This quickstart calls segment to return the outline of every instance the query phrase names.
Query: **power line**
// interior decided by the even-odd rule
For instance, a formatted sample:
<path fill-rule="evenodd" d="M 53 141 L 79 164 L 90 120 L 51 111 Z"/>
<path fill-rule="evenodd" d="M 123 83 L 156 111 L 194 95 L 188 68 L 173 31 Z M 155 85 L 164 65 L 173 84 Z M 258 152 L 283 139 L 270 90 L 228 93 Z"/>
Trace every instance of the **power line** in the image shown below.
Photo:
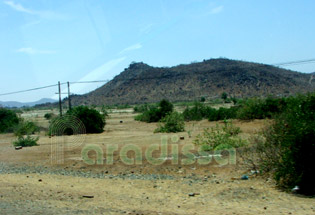
<path fill-rule="evenodd" d="M 272 64 L 270 65 L 277 66 L 283 66 L 292 65 L 296 65 L 310 63 L 315 63 L 315 59 L 310 59 L 306 60 L 293 61 L 285 62 L 276 64 Z"/>
<path fill-rule="evenodd" d="M 55 85 L 51 85 L 40 87 L 30 89 L 18 91 L 6 93 L 0 94 L 0 96 L 15 94 L 20 93 L 32 91 L 43 89 L 47 88 L 54 87 L 58 86 L 58 84 L 53 84 Z"/>
<path fill-rule="evenodd" d="M 16 91 L 7 93 L 0 94 L 0 96 L 10 95 L 15 94 L 27 92 L 32 91 L 43 89 L 47 88 L 54 87 L 58 86 L 58 84 L 52 84 L 54 85 L 50 85 L 41 87 L 33 88 L 25 90 Z M 109 80 L 100 80 L 96 81 L 84 81 L 72 82 L 69 83 L 73 84 L 77 84 L 90 83 L 105 82 L 109 82 Z M 68 83 L 66 82 L 64 83 L 60 83 L 60 85 L 64 85 Z"/>

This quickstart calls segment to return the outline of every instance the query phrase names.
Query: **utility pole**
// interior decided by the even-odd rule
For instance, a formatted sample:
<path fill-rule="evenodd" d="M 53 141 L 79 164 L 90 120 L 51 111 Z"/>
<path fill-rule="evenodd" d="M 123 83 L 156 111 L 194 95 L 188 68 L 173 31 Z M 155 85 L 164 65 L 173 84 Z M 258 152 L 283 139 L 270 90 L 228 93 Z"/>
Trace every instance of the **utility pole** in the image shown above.
<path fill-rule="evenodd" d="M 72 107 L 71 104 L 70 91 L 70 84 L 71 83 L 67 82 L 68 88 L 68 101 L 69 109 L 70 111 Z"/>
<path fill-rule="evenodd" d="M 58 81 L 58 85 L 59 95 L 59 104 L 60 116 L 62 116 L 62 110 L 61 97 L 61 92 L 60 81 Z"/>

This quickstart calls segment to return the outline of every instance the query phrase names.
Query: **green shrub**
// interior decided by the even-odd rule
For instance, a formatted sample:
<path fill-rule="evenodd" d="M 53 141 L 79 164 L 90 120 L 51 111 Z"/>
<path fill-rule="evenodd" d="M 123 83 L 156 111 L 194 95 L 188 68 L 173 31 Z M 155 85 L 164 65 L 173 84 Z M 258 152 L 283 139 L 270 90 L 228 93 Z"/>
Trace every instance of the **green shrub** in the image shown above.
<path fill-rule="evenodd" d="M 193 121 L 191 120 L 198 121 L 203 119 L 207 119 L 210 121 L 215 121 L 227 119 L 232 119 L 236 118 L 237 113 L 238 109 L 238 105 L 230 108 L 226 108 L 220 107 L 218 110 L 211 107 L 206 106 L 203 104 L 199 102 L 195 102 L 194 106 L 192 108 L 186 107 L 186 108 L 183 113 L 185 121 Z"/>
<path fill-rule="evenodd" d="M 14 134 L 18 137 L 20 137 L 24 135 L 28 135 L 35 134 L 35 132 L 39 132 L 40 130 L 40 129 L 34 122 L 26 121 L 21 120 L 19 124 L 15 127 L 14 132 Z"/>
<path fill-rule="evenodd" d="M 81 120 L 85 127 L 86 131 L 86 133 L 99 133 L 103 132 L 104 127 L 106 123 L 105 116 L 96 110 L 92 108 L 90 108 L 86 106 L 80 106 L 73 108 L 66 113 L 69 114 L 70 114 Z"/>
<path fill-rule="evenodd" d="M 264 112 L 264 118 L 272 118 L 281 113 L 285 111 L 287 107 L 287 102 L 285 98 L 274 98 L 268 97 L 264 102 L 264 104 L 262 108 Z"/>
<path fill-rule="evenodd" d="M 149 122 L 147 123 L 153 122 L 157 122 L 159 121 L 168 114 L 172 112 L 173 110 L 173 104 L 166 100 L 162 100 L 159 104 L 158 107 L 152 106 L 153 107 L 149 107 L 149 109 L 141 114 L 135 117 L 135 120 L 140 121 Z"/>
<path fill-rule="evenodd" d="M 218 110 L 213 108 L 209 108 L 207 111 L 207 117 L 209 121 L 216 121 L 220 119 L 219 115 L 218 114 Z"/>
<path fill-rule="evenodd" d="M 134 118 L 136 121 L 149 122 L 147 123 L 151 122 L 150 117 L 149 111 L 147 111 L 143 113 L 135 116 Z"/>
<path fill-rule="evenodd" d="M 264 117 L 264 113 L 262 108 L 263 104 L 263 100 L 262 99 L 258 99 L 254 98 L 252 99 L 248 99 L 243 101 L 241 105 L 241 107 L 237 114 L 237 118 L 240 119 L 244 120 L 259 119 L 263 119 Z"/>
<path fill-rule="evenodd" d="M 12 132 L 15 126 L 17 126 L 19 122 L 19 119 L 17 115 L 14 111 L 8 109 L 2 108 L 0 108 L 0 133 L 8 132 Z"/>
<path fill-rule="evenodd" d="M 224 120 L 224 126 L 222 127 L 223 131 L 231 136 L 234 136 L 239 134 L 240 132 L 241 134 L 241 130 L 240 127 L 234 126 L 232 122 L 228 120 Z"/>
<path fill-rule="evenodd" d="M 199 145 L 203 151 L 207 151 L 220 150 L 231 148 L 237 148 L 242 146 L 246 144 L 246 141 L 236 136 L 238 132 L 228 132 L 227 127 L 227 125 L 222 126 L 224 127 L 217 125 L 214 127 L 204 129 L 203 133 L 198 135 L 194 141 L 194 144 Z M 236 128 L 231 129 L 231 127 L 234 127 L 231 123 L 228 127 L 232 130 L 240 130 Z"/>
<path fill-rule="evenodd" d="M 193 107 L 192 108 L 186 107 L 186 108 L 183 113 L 184 119 L 187 121 L 199 121 L 205 118 L 207 113 L 207 107 L 203 104 L 199 102 L 195 102 Z"/>
<path fill-rule="evenodd" d="M 183 115 L 177 112 L 174 112 L 170 113 L 163 118 L 161 120 L 158 126 L 158 128 L 153 132 L 170 133 L 174 133 L 184 131 L 185 126 L 184 121 Z"/>
<path fill-rule="evenodd" d="M 236 118 L 237 110 L 238 112 L 238 108 L 239 107 L 235 106 L 230 108 L 226 108 L 220 107 L 218 110 L 218 117 L 217 121 L 218 120 L 232 119 Z"/>
<path fill-rule="evenodd" d="M 237 114 L 237 118 L 240 119 L 244 120 L 259 119 L 272 118 L 276 116 L 278 114 L 284 111 L 285 111 L 287 105 L 286 100 L 287 99 L 281 98 L 277 98 L 279 99 L 269 97 L 266 99 L 260 99 L 256 98 L 248 99 L 243 101 L 239 110 Z"/>
<path fill-rule="evenodd" d="M 140 121 L 151 123 L 152 122 L 159 122 L 157 121 L 161 120 L 162 116 L 161 111 L 160 109 L 156 107 L 154 107 L 150 108 L 147 112 L 146 110 L 145 112 L 141 114 L 136 116 L 135 119 L 135 120 Z"/>
<path fill-rule="evenodd" d="M 27 137 L 22 136 L 18 137 L 18 139 L 12 143 L 14 144 L 12 145 L 16 146 L 29 147 L 38 145 L 37 142 L 39 139 L 39 137 L 32 137 L 29 135 L 25 136 Z"/>
<path fill-rule="evenodd" d="M 51 113 L 46 113 L 44 116 L 45 119 L 49 120 L 53 118 L 54 116 L 55 118 L 55 114 Z"/>
<path fill-rule="evenodd" d="M 207 116 L 209 121 L 215 121 L 228 119 L 232 119 L 236 118 L 238 109 L 240 107 L 236 106 L 234 106 L 230 108 L 225 108 L 221 107 L 217 110 L 213 108 L 212 109 L 208 109 Z"/>
<path fill-rule="evenodd" d="M 315 170 L 314 166 L 315 148 L 315 94 L 311 95 L 305 96 L 300 96 L 290 99 L 287 110 L 280 116 L 276 119 L 272 129 L 274 135 L 268 136 L 267 140 L 271 140 L 275 144 L 280 144 L 281 150 L 282 151 L 279 162 L 276 167 L 275 178 L 279 185 L 286 188 L 291 188 L 297 185 L 300 187 L 300 191 L 305 194 L 311 195 L 315 195 L 315 179 L 314 174 Z"/>
<path fill-rule="evenodd" d="M 16 146 L 28 147 L 37 145 L 37 141 L 39 140 L 39 137 L 33 137 L 29 136 L 36 133 L 34 132 L 39 132 L 40 130 L 40 128 L 33 122 L 26 121 L 26 123 L 24 120 L 20 120 L 20 122 L 14 129 L 14 133 L 17 138 L 18 138 L 17 140 L 13 142 L 13 145 Z"/>
<path fill-rule="evenodd" d="M 134 112 L 137 113 L 143 113 L 150 110 L 150 109 L 155 107 L 154 105 L 142 104 L 140 105 L 136 105 L 134 108 Z"/>
<path fill-rule="evenodd" d="M 305 96 L 290 97 L 286 101 L 287 108 L 283 113 L 275 117 L 274 123 L 262 131 L 262 137 L 252 145 L 255 147 L 255 153 L 260 156 L 258 163 L 259 169 L 263 172 L 270 172 L 273 174 L 278 186 L 287 189 L 291 189 L 296 186 L 299 186 L 301 194 L 315 195 L 315 177 L 314 173 L 315 141 L 315 94 L 310 94 Z"/>

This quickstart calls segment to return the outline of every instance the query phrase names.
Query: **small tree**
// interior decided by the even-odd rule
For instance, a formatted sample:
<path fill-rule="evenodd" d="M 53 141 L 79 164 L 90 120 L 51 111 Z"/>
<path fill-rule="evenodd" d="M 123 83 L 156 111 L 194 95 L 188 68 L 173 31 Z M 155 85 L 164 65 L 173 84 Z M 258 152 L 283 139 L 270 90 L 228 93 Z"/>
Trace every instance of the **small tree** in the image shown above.
<path fill-rule="evenodd" d="M 173 104 L 167 100 L 166 99 L 162 99 L 164 100 L 161 100 L 159 104 L 161 115 L 162 118 L 173 111 Z"/>
<path fill-rule="evenodd" d="M 26 122 L 22 120 L 20 120 L 20 122 L 15 128 L 15 129 L 14 133 L 17 138 L 17 140 L 13 142 L 13 145 L 16 146 L 29 147 L 38 145 L 37 142 L 39 139 L 38 135 L 37 137 L 31 136 L 32 135 L 36 133 L 34 132 L 39 132 L 40 130 L 38 126 L 33 122 Z"/>

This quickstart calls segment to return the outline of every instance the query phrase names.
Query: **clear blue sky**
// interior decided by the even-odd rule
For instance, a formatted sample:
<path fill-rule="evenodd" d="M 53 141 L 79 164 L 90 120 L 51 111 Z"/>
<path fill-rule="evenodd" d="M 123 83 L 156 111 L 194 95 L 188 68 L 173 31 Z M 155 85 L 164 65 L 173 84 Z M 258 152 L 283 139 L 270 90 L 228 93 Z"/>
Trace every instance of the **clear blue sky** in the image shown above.
<path fill-rule="evenodd" d="M 69 81 L 84 81 L 110 79 L 121 72 L 133 61 L 141 61 L 153 66 L 171 66 L 206 59 L 222 57 L 270 64 L 298 60 L 315 58 L 315 0 L 266 0 L 262 1 L 244 0 L 223 0 L 219 1 L 195 0 L 59 0 L 0 0 L 0 67 L 1 77 L 0 94 L 8 92 L 21 90 Z M 53 88 L 45 90 L 0 97 L 1 101 L 34 101 L 44 97 L 51 98 L 58 89 Z M 83 93 L 94 89 L 103 84 L 76 85 L 72 86 L 72 92 L 77 93 Z M 297 66 L 285 67 L 293 70 L 307 73 L 315 71 L 315 63 Z"/>

